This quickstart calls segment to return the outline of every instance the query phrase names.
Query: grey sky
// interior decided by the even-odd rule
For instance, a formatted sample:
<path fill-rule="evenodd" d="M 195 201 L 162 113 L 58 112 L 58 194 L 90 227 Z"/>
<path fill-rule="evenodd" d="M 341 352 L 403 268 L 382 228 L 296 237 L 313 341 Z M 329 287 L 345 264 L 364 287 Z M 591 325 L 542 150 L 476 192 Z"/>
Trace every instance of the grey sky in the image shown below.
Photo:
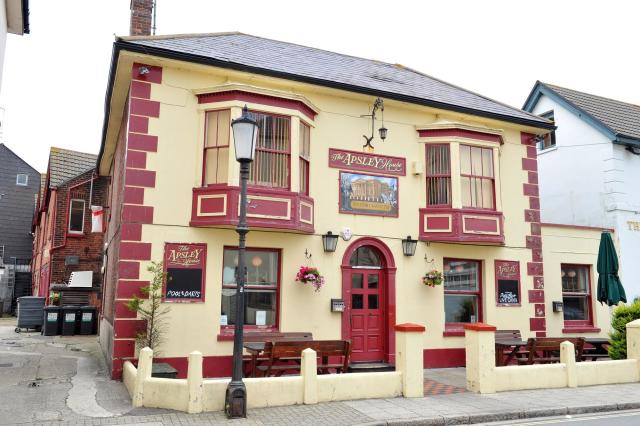
<path fill-rule="evenodd" d="M 409 66 L 433 76 L 520 108 L 536 79 L 637 104 L 640 100 L 640 33 L 638 29 L 640 3 L 623 0 L 595 1 L 501 0 L 393 1 L 334 1 L 308 2 L 284 0 L 255 1 L 158 0 L 158 34 L 236 31 Z M 113 34 L 128 34 L 129 0 L 30 0 L 31 34 L 23 37 L 8 36 L 0 106 L 5 108 L 4 142 L 37 169 L 44 172 L 50 145 L 96 153 L 99 148 L 106 86 Z"/>

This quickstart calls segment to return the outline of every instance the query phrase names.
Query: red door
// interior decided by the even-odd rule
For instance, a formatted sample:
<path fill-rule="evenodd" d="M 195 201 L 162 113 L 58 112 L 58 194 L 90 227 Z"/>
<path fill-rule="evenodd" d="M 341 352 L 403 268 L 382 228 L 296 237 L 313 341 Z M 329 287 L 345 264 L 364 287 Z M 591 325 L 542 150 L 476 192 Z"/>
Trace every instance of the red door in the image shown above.
<path fill-rule="evenodd" d="M 383 308 L 385 305 L 381 270 L 352 269 L 350 279 L 351 290 L 350 311 L 350 319 L 352 350 L 352 361 L 384 361 L 384 347 L 385 335 L 384 320 L 385 316 Z"/>

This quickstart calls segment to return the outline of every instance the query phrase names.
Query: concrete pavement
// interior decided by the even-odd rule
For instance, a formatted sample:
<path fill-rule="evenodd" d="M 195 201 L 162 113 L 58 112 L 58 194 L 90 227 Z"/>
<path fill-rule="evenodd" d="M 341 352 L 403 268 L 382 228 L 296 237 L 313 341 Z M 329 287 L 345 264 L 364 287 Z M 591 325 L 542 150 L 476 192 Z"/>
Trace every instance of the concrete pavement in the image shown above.
<path fill-rule="evenodd" d="M 464 369 L 425 370 L 425 375 L 431 385 L 430 389 L 457 389 L 457 392 L 438 394 L 430 391 L 424 398 L 407 399 L 400 398 L 351 401 L 249 410 L 248 419 L 228 421 L 221 412 L 192 415 L 157 409 L 132 409 L 127 391 L 121 383 L 108 379 L 95 337 L 47 337 L 34 333 L 14 334 L 15 320 L 0 319 L 0 424 L 77 425 L 181 425 L 190 424 L 217 425 L 222 424 L 259 425 L 331 425 L 472 424 L 505 421 L 522 422 L 522 419 L 640 408 L 640 384 L 609 385 L 579 388 L 511 392 L 486 395 L 458 391 L 464 387 Z"/>

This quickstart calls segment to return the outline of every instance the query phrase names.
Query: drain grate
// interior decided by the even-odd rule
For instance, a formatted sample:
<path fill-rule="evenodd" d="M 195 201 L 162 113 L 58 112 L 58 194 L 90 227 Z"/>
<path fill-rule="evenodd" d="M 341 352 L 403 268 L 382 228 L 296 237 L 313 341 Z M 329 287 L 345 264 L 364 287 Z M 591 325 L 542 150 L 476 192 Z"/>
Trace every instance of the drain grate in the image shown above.
<path fill-rule="evenodd" d="M 13 363 L 0 363 L 0 367 L 13 367 Z"/>

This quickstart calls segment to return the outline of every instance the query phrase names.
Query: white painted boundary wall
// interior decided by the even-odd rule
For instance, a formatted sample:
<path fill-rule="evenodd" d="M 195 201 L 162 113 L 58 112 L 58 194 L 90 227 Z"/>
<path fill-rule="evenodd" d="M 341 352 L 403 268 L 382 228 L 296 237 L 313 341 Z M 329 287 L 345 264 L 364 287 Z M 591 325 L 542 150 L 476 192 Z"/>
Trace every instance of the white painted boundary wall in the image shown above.
<path fill-rule="evenodd" d="M 411 397 L 422 397 L 424 392 L 423 365 L 423 326 L 412 324 L 396 325 L 396 371 L 390 372 L 317 375 L 317 354 L 309 348 L 302 352 L 301 374 L 297 376 L 258 378 L 247 378 L 243 380 L 247 388 L 248 408 L 304 404 L 315 404 L 320 402 L 372 398 L 387 398 L 400 396 Z M 123 381 L 132 399 L 133 407 L 143 407 L 164 408 L 193 413 L 208 411 L 219 411 L 224 409 L 225 392 L 230 379 L 202 379 L 202 354 L 196 351 L 189 354 L 189 365 L 186 379 L 151 378 L 151 369 L 153 358 L 153 351 L 147 347 L 140 351 L 137 370 L 130 361 L 125 363 L 123 371 Z"/>
<path fill-rule="evenodd" d="M 607 384 L 640 382 L 640 319 L 627 324 L 627 360 L 587 362 L 576 362 L 574 345 L 567 341 L 561 343 L 560 364 L 544 364 L 495 367 L 495 327 L 485 324 L 471 324 L 465 327 L 466 364 L 467 389 L 478 393 L 490 393 L 517 390 L 572 387 Z"/>

